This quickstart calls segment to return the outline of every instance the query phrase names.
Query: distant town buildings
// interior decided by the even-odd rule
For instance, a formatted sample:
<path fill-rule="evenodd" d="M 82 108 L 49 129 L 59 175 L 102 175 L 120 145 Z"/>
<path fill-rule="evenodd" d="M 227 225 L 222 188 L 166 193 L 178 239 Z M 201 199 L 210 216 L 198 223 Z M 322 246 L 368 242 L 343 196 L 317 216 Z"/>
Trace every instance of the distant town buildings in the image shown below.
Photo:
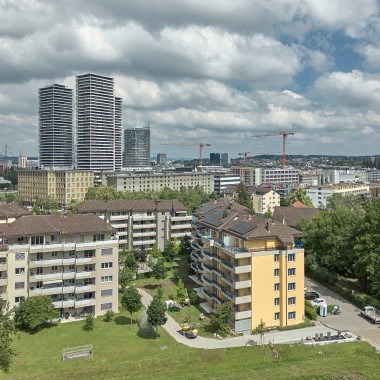
<path fill-rule="evenodd" d="M 219 194 L 223 193 L 226 189 L 227 188 L 232 185 L 238 185 L 241 181 L 240 176 L 235 174 L 223 173 L 214 173 L 214 189 L 215 193 Z"/>
<path fill-rule="evenodd" d="M 151 166 L 150 157 L 150 124 L 149 122 L 140 126 L 136 126 L 125 128 L 124 133 L 124 153 L 123 166 L 126 168 L 138 168 L 147 167 Z"/>
<path fill-rule="evenodd" d="M 28 165 L 28 161 L 27 157 L 23 155 L 20 153 L 18 160 L 18 168 L 21 169 L 26 169 Z"/>
<path fill-rule="evenodd" d="M 39 89 L 39 159 L 40 167 L 52 169 L 64 168 L 69 169 L 73 167 L 74 151 L 73 114 L 73 90 L 59 84 L 54 84 Z"/>
<path fill-rule="evenodd" d="M 210 165 L 224 165 L 228 164 L 228 153 L 210 153 Z"/>
<path fill-rule="evenodd" d="M 157 161 L 156 159 L 157 165 L 165 165 L 167 162 L 167 155 L 163 153 L 158 153 L 157 156 Z"/>

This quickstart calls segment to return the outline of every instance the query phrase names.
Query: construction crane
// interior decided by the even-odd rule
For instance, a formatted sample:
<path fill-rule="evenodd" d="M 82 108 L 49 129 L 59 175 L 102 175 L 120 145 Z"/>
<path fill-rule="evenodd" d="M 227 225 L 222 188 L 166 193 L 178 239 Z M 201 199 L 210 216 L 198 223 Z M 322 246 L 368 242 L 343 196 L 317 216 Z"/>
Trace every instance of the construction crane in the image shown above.
<path fill-rule="evenodd" d="M 212 145 L 208 143 L 164 143 L 162 145 L 182 146 L 199 146 L 199 166 L 202 166 L 202 151 L 203 147 L 209 147 Z"/>
<path fill-rule="evenodd" d="M 248 156 L 249 154 L 252 155 L 270 154 L 278 154 L 278 152 L 242 152 L 237 154 L 240 155 L 244 156 L 243 162 L 245 167 L 246 165 L 247 167 L 248 160 Z"/>
<path fill-rule="evenodd" d="M 254 135 L 251 137 L 258 137 L 277 136 L 282 136 L 283 138 L 283 147 L 282 162 L 282 166 L 284 170 L 286 167 L 286 137 L 289 135 L 295 135 L 295 132 L 273 132 L 275 133 L 271 133 Z"/>

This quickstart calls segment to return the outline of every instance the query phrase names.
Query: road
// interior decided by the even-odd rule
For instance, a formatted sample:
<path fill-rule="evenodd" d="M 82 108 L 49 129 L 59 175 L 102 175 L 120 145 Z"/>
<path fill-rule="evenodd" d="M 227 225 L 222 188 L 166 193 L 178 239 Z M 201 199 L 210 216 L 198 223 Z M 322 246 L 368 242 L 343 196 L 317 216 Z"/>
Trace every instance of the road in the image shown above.
<path fill-rule="evenodd" d="M 320 296 L 320 297 L 325 299 L 328 305 L 335 304 L 339 305 L 341 309 L 341 315 L 329 315 L 326 317 L 318 317 L 319 321 L 328 326 L 340 331 L 345 331 L 347 330 L 369 342 L 373 346 L 380 350 L 380 325 L 375 325 L 360 316 L 360 309 L 355 306 L 333 291 L 311 279 L 306 278 L 305 283 L 309 291 L 316 291 Z"/>
<path fill-rule="evenodd" d="M 222 339 L 208 338 L 199 336 L 195 339 L 187 339 L 179 333 L 181 329 L 178 323 L 168 314 L 168 319 L 166 323 L 163 327 L 176 341 L 190 347 L 206 349 L 215 349 L 233 347 L 239 347 L 246 346 L 247 341 L 249 340 L 260 343 L 260 335 L 246 335 Z M 333 336 L 337 331 L 320 323 L 317 326 L 313 327 L 281 332 L 267 332 L 264 337 L 266 342 L 270 341 L 275 344 L 290 343 L 299 343 L 300 341 L 308 336 L 315 336 L 315 333 L 322 333 L 326 336 L 329 331 Z M 142 296 L 142 303 L 147 308 L 153 298 L 144 289 L 137 289 Z"/>

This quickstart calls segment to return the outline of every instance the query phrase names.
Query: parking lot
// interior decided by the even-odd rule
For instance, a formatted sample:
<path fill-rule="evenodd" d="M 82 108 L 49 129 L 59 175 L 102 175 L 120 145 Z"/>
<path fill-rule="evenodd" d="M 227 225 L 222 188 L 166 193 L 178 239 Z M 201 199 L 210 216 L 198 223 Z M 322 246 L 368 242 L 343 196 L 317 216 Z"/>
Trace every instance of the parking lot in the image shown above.
<path fill-rule="evenodd" d="M 305 283 L 307 287 L 308 291 L 314 291 L 318 293 L 320 297 L 325 299 L 328 305 L 339 305 L 341 309 L 341 315 L 333 315 L 329 314 L 325 317 L 317 317 L 321 322 L 335 329 L 342 331 L 349 331 L 356 335 L 361 337 L 380 350 L 380 325 L 375 325 L 360 316 L 360 309 L 355 306 L 331 290 L 313 280 L 306 278 Z"/>

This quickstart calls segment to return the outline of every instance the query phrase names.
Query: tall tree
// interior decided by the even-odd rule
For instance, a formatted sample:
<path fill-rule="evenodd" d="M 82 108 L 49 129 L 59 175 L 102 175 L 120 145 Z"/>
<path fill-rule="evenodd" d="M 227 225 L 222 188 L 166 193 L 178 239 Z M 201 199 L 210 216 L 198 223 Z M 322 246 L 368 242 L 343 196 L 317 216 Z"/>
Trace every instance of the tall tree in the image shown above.
<path fill-rule="evenodd" d="M 129 288 L 124 291 L 121 299 L 121 303 L 124 308 L 130 313 L 131 317 L 131 325 L 132 323 L 132 314 L 138 312 L 141 308 L 143 305 L 141 301 L 141 297 L 142 298 L 140 294 L 135 287 L 131 286 Z"/>
<path fill-rule="evenodd" d="M 182 304 L 188 297 L 188 292 L 185 286 L 184 285 L 183 281 L 180 278 L 177 285 L 177 299 L 180 304 Z"/>
<path fill-rule="evenodd" d="M 162 260 L 158 260 L 153 266 L 151 274 L 152 274 L 153 278 L 157 279 L 159 284 L 161 279 L 165 279 L 167 275 L 167 269 L 164 265 L 163 261 Z"/>
<path fill-rule="evenodd" d="M 253 212 L 253 206 L 251 197 L 249 192 L 247 186 L 245 186 L 243 182 L 240 182 L 237 189 L 237 202 L 246 207 Z"/>
<path fill-rule="evenodd" d="M 313 208 L 314 207 L 312 201 L 310 197 L 306 195 L 306 190 L 303 188 L 299 187 L 295 192 L 291 193 L 289 197 L 288 196 L 288 201 L 290 205 L 297 201 L 301 202 L 303 204 L 307 207 L 309 208 Z"/>
<path fill-rule="evenodd" d="M 162 299 L 162 293 L 158 293 L 160 294 L 155 295 L 152 300 L 147 310 L 148 322 L 152 325 L 156 332 L 157 334 L 157 326 L 163 325 L 165 324 L 167 320 L 166 311 L 166 306 L 163 300 Z"/>
<path fill-rule="evenodd" d="M 137 271 L 139 267 L 139 265 L 133 253 L 132 252 L 128 252 L 125 256 L 123 266 L 131 270 L 133 273 L 137 273 Z"/>
<path fill-rule="evenodd" d="M 12 358 L 16 355 L 16 351 L 12 346 L 12 336 L 18 335 L 12 317 L 12 313 L 9 309 L 7 303 L 0 298 L 0 369 L 4 372 L 8 372 L 10 368 L 12 362 Z"/>
<path fill-rule="evenodd" d="M 230 331 L 229 320 L 233 310 L 232 304 L 230 302 L 226 302 L 217 306 L 216 312 L 212 315 L 211 320 L 211 325 L 219 335 L 224 336 L 228 335 Z"/>
<path fill-rule="evenodd" d="M 121 193 L 117 191 L 114 187 L 105 186 L 101 185 L 103 186 L 93 187 L 89 188 L 85 196 L 86 201 L 87 200 L 95 200 L 99 199 L 104 200 L 109 200 L 120 199 L 121 197 Z"/>
<path fill-rule="evenodd" d="M 175 243 L 169 240 L 166 240 L 164 245 L 163 256 L 167 262 L 171 264 L 174 262 L 178 255 L 178 251 L 176 245 L 175 247 Z"/>
<path fill-rule="evenodd" d="M 125 266 L 119 270 L 119 284 L 123 290 L 124 289 L 135 279 L 135 272 L 132 272 L 129 268 Z"/>
<path fill-rule="evenodd" d="M 180 240 L 179 255 L 184 255 L 188 256 L 190 255 L 192 250 L 191 247 L 191 237 L 187 235 L 184 235 Z"/>
<path fill-rule="evenodd" d="M 30 297 L 25 300 L 21 301 L 20 305 L 14 309 L 14 319 L 16 326 L 21 329 L 30 330 L 34 330 L 42 326 L 48 321 L 55 319 L 59 316 L 59 312 L 55 309 L 50 297 L 44 296 L 37 296 L 35 297 Z"/>

